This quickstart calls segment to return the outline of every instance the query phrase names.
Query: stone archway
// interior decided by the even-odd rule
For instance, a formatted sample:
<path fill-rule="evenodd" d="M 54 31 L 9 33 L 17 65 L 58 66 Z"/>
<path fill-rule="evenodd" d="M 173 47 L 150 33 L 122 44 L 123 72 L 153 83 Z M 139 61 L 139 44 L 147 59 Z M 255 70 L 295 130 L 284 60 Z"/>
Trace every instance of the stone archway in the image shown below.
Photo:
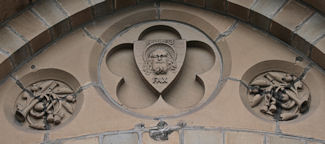
<path fill-rule="evenodd" d="M 16 66 L 16 70 L 10 74 L 10 78 L 4 81 L 0 89 L 2 112 L 1 127 L 8 131 L 2 135 L 7 143 L 39 143 L 43 142 L 66 143 L 76 143 L 80 142 L 93 143 L 125 142 L 132 143 L 152 143 L 166 138 L 160 135 L 152 137 L 155 129 L 159 132 L 159 127 L 154 127 L 159 120 L 164 120 L 169 124 L 170 131 L 160 131 L 164 133 L 173 132 L 165 143 L 188 143 L 195 142 L 208 143 L 212 141 L 223 141 L 227 143 L 238 143 L 244 136 L 246 142 L 253 143 L 257 142 L 278 143 L 303 143 L 324 142 L 322 113 L 325 105 L 324 100 L 321 96 L 325 91 L 320 87 L 325 81 L 323 72 L 307 57 L 304 53 L 305 46 L 300 52 L 298 47 L 312 43 L 316 46 L 312 50 L 317 50 L 315 41 L 322 42 L 322 29 L 311 38 L 305 33 L 294 33 L 286 31 L 290 38 L 290 43 L 298 49 L 293 48 L 278 40 L 274 36 L 286 41 L 287 37 L 283 37 L 281 28 L 277 29 L 273 27 L 279 18 L 275 17 L 271 20 L 255 7 L 250 8 L 249 18 L 231 11 L 231 1 L 228 6 L 229 14 L 244 20 L 240 21 L 235 18 L 218 14 L 210 11 L 176 3 L 164 2 L 144 3 L 134 7 L 118 11 L 105 17 L 100 17 L 86 25 L 77 26 L 95 17 L 109 12 L 107 1 L 96 4 L 92 3 L 87 7 L 78 11 L 60 3 L 63 9 L 59 9 L 63 15 L 54 22 L 42 12 L 41 6 L 53 6 L 54 1 L 44 2 L 37 4 L 30 10 L 10 22 L 1 30 L 7 34 L 9 38 L 21 38 L 23 42 L 16 41 L 15 45 L 11 45 L 10 41 L 3 43 L 11 47 L 18 47 L 17 51 L 8 52 L 4 51 L 7 57 L 0 66 Z M 152 91 L 147 87 L 135 87 L 129 84 L 136 80 L 132 79 L 137 70 L 126 68 L 130 66 L 135 66 L 133 53 L 135 42 L 143 40 L 152 41 L 171 38 L 185 40 L 187 48 L 182 75 L 172 87 L 178 87 L 168 95 L 162 91 L 156 96 L 144 96 Z M 15 120 L 15 102 L 20 92 L 31 91 L 30 84 L 38 84 L 39 80 L 49 80 L 56 79 L 66 84 L 73 90 L 73 94 L 83 94 L 83 100 L 74 110 L 71 120 L 63 121 L 58 127 L 44 131 L 38 131 L 29 126 L 21 127 L 22 123 Z M 308 112 L 281 123 L 280 119 L 266 120 L 254 112 L 249 105 L 249 100 L 244 100 L 250 90 L 250 85 L 255 86 L 252 82 L 260 73 L 280 71 L 299 78 L 308 88 L 311 98 L 309 102 Z M 45 25 L 44 31 L 39 30 L 37 34 L 26 35 L 15 21 L 19 21 L 25 17 L 29 17 L 31 13 L 34 18 L 40 15 L 41 20 Z M 321 27 L 323 23 L 317 23 L 321 16 L 317 14 L 311 14 L 305 18 L 301 30 L 314 24 Z M 144 93 L 137 94 L 135 90 L 127 91 L 118 89 L 116 85 L 123 87 L 118 76 L 125 78 L 124 90 L 127 86 L 139 89 Z M 282 11 L 273 13 L 286 13 L 285 8 L 292 6 L 295 2 L 291 1 L 277 5 Z M 145 33 L 150 36 L 140 36 L 143 31 L 159 25 L 163 25 L 171 28 L 155 28 Z M 114 7 L 118 9 L 132 3 L 115 2 Z M 270 32 L 273 36 L 255 28 L 254 25 Z M 47 111 L 45 123 L 49 123 L 48 116 L 53 112 Z M 24 61 L 25 56 L 34 55 L 28 61 Z M 56 40 L 45 48 L 41 48 L 52 40 Z M 9 136 L 24 137 L 24 139 L 16 139 Z M 52 88 L 55 94 L 60 94 L 57 89 Z M 45 103 L 49 101 L 42 98 L 41 102 Z M 171 46 L 174 50 L 179 46 Z M 242 22 L 249 21 L 252 25 Z M 87 19 L 86 14 L 92 14 Z M 131 76 L 130 83 L 127 76 Z M 77 79 L 71 83 L 70 79 Z M 2 69 L 5 74 L 9 72 Z M 170 49 L 164 51 L 170 53 Z"/>

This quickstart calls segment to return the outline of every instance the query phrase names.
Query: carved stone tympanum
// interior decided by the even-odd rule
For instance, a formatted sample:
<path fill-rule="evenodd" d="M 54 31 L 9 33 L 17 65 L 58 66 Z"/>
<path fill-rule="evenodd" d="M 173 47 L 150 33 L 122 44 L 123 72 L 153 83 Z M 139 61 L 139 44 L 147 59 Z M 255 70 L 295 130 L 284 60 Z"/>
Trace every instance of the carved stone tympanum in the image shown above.
<path fill-rule="evenodd" d="M 293 75 L 287 73 L 281 72 L 268 72 L 261 74 L 251 81 L 249 85 L 249 91 L 248 98 L 251 106 L 254 110 L 263 114 L 266 118 L 270 119 L 274 119 L 282 121 L 292 120 L 303 114 L 304 114 L 308 111 L 311 99 L 309 91 L 307 86 L 297 77 Z"/>
<path fill-rule="evenodd" d="M 145 80 L 160 94 L 174 81 L 178 74 L 184 62 L 186 50 L 186 40 L 145 40 L 143 41 L 139 41 L 135 42 L 134 52 L 135 58 L 137 65 Z"/>
<path fill-rule="evenodd" d="M 62 82 L 54 80 L 45 80 L 43 81 L 37 82 L 29 86 L 21 93 L 17 99 L 16 104 L 16 109 L 15 116 L 16 120 L 22 124 L 22 125 L 27 126 L 34 129 L 43 130 L 48 130 L 53 128 L 57 126 L 71 117 L 74 111 L 76 104 L 76 97 L 73 90 L 69 86 Z"/>

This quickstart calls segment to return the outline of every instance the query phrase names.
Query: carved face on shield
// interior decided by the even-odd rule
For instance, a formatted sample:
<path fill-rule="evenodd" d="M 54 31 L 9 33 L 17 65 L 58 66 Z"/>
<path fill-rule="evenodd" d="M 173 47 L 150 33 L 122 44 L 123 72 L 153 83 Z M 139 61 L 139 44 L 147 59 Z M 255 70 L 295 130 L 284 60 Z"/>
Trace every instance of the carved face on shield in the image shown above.
<path fill-rule="evenodd" d="M 175 53 L 170 47 L 162 45 L 156 45 L 158 46 L 154 46 L 147 49 L 145 56 L 146 56 L 145 59 L 146 65 L 145 63 L 146 69 L 145 67 L 146 74 L 154 73 L 156 75 L 160 75 L 167 74 L 171 69 L 171 71 L 175 70 L 177 66 L 176 67 L 175 57 Z"/>

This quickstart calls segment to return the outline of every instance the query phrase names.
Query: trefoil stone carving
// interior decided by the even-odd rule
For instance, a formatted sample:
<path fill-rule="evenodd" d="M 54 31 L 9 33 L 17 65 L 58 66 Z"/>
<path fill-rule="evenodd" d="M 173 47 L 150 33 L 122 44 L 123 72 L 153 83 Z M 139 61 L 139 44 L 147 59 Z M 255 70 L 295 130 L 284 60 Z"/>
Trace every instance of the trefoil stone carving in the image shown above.
<path fill-rule="evenodd" d="M 261 112 L 266 117 L 277 120 L 284 121 L 291 120 L 296 118 L 304 114 L 309 110 L 311 98 L 308 88 L 299 78 L 294 75 L 289 74 L 284 72 L 267 72 L 261 74 L 251 81 L 249 85 L 249 93 L 248 97 L 251 107 L 257 111 Z"/>
<path fill-rule="evenodd" d="M 62 82 L 54 80 L 46 80 L 34 83 L 29 86 L 21 93 L 17 99 L 16 103 L 16 107 L 15 116 L 16 120 L 23 125 L 34 129 L 41 130 L 48 130 L 59 125 L 63 122 L 68 119 L 73 115 L 77 100 L 73 90 L 69 86 Z"/>

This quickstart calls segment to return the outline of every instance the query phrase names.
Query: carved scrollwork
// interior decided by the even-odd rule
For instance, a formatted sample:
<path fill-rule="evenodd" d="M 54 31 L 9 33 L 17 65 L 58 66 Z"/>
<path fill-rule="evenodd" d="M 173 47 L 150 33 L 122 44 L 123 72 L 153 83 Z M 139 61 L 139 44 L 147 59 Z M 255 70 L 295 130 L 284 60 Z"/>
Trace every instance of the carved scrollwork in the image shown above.
<path fill-rule="evenodd" d="M 29 86 L 21 93 L 17 99 L 16 104 L 16 109 L 15 116 L 16 120 L 22 124 L 22 125 L 27 126 L 34 129 L 43 130 L 47 130 L 52 129 L 71 117 L 73 115 L 77 100 L 73 90 L 69 86 L 62 82 L 54 80 L 45 80 L 38 82 L 34 83 Z"/>
<path fill-rule="evenodd" d="M 297 76 L 282 72 L 267 72 L 262 74 L 261 74 L 251 81 L 249 85 L 249 92 L 248 97 L 251 107 L 257 111 L 265 115 L 265 117 L 282 121 L 285 121 L 294 119 L 301 115 L 306 113 L 309 109 L 311 99 L 309 91 L 307 86 Z"/>

